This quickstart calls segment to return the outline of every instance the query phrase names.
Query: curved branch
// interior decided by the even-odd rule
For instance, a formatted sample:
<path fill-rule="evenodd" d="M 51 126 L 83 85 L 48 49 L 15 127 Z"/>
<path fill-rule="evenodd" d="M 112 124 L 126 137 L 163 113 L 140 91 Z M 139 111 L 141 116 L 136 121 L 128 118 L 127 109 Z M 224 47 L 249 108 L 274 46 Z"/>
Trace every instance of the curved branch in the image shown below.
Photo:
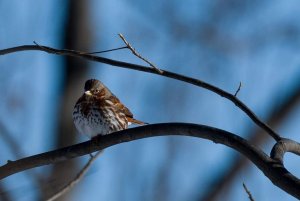
<path fill-rule="evenodd" d="M 300 156 L 300 145 L 299 143 L 289 139 L 283 139 L 279 141 L 273 146 L 271 153 L 271 158 L 278 161 L 282 164 L 283 164 L 283 159 L 284 155 L 286 152 L 290 152 Z"/>
<path fill-rule="evenodd" d="M 232 102 L 243 111 L 260 127 L 264 130 L 277 141 L 281 141 L 281 136 L 274 131 L 266 124 L 259 119 L 247 106 L 234 95 L 227 92 L 217 87 L 197 79 L 192 78 L 171 72 L 160 69 L 160 72 L 153 68 L 148 68 L 150 67 L 140 65 L 123 62 L 102 57 L 92 55 L 87 53 L 71 50 L 64 49 L 62 50 L 51 48 L 46 46 L 36 45 L 22 45 L 24 46 L 19 46 L 0 50 L 0 55 L 8 54 L 20 51 L 37 50 L 59 55 L 69 56 L 83 58 L 89 60 L 98 62 L 103 63 L 114 66 L 119 67 L 136 70 L 149 73 L 155 74 L 174 79 L 178 80 L 198 86 L 209 90 L 231 101 Z"/>
<path fill-rule="evenodd" d="M 229 191 L 230 187 L 235 179 L 239 175 L 242 170 L 246 169 L 250 163 L 246 158 L 239 155 L 235 160 L 229 169 L 219 176 L 219 178 L 215 178 L 212 182 L 213 188 L 211 188 L 202 195 L 200 196 L 198 200 L 213 201 L 217 200 L 217 196 L 218 197 L 225 192 Z M 284 101 L 279 104 L 273 106 L 266 122 L 269 125 L 273 128 L 279 127 L 286 119 L 295 109 L 299 105 L 300 101 L 300 73 L 299 76 L 294 79 L 295 83 L 293 87 L 294 90 L 290 94 L 286 96 Z M 268 139 L 266 135 L 263 135 L 262 130 L 255 129 L 249 136 L 252 136 L 247 140 L 251 143 L 254 144 L 258 147 L 265 143 Z"/>
<path fill-rule="evenodd" d="M 246 156 L 249 159 L 276 185 L 290 194 L 299 199 L 300 199 L 300 180 L 288 172 L 281 163 L 269 157 L 261 150 L 252 145 L 244 139 L 232 133 L 219 129 L 202 125 L 183 123 L 163 123 L 143 126 L 119 131 L 109 135 L 103 136 L 98 136 L 94 139 L 89 141 L 52 151 L 32 156 L 15 161 L 11 161 L 0 168 L 0 180 L 15 173 L 23 171 L 28 169 L 58 162 L 91 153 L 117 144 L 131 141 L 149 137 L 175 135 L 189 136 L 207 139 L 216 143 L 220 143 L 232 148 Z"/>

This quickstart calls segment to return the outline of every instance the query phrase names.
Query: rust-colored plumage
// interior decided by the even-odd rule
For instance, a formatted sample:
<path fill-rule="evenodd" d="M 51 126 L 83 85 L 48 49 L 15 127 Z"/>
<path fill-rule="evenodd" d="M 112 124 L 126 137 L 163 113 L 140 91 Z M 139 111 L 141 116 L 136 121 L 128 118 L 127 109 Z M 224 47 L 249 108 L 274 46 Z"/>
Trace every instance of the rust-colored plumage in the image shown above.
<path fill-rule="evenodd" d="M 99 135 L 105 135 L 117 131 L 126 129 L 130 123 L 142 125 L 146 123 L 140 121 L 133 118 L 133 115 L 127 107 L 123 105 L 120 101 L 103 83 L 95 79 L 91 79 L 86 81 L 84 89 L 85 91 L 83 95 L 79 98 L 75 105 L 73 113 L 73 117 L 74 123 L 79 132 L 88 136 L 93 137 Z"/>

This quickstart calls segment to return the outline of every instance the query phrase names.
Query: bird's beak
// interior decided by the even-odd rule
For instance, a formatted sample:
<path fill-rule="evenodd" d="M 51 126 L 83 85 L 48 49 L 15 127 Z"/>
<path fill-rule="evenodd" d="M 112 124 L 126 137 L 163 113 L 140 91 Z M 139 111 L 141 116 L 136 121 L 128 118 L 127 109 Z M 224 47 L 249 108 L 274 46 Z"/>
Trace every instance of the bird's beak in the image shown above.
<path fill-rule="evenodd" d="M 90 96 L 92 96 L 92 93 L 88 90 L 89 91 L 85 91 L 85 95 Z"/>

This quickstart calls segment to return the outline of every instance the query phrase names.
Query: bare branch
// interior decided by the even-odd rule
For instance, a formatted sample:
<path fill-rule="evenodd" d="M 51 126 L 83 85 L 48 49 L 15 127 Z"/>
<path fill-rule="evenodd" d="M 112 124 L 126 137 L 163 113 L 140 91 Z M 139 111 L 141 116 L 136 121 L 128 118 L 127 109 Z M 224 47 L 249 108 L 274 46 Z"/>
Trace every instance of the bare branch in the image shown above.
<path fill-rule="evenodd" d="M 25 156 L 24 155 L 23 152 L 20 147 L 20 143 L 19 145 L 16 140 L 13 137 L 13 136 L 8 130 L 2 122 L 0 122 L 0 135 L 3 140 L 7 143 L 10 150 L 16 158 Z"/>
<path fill-rule="evenodd" d="M 300 199 L 300 180 L 294 176 L 285 169 L 282 163 L 267 156 L 261 149 L 257 148 L 244 139 L 232 133 L 219 129 L 202 125 L 183 123 L 165 123 L 161 124 L 155 124 L 132 128 L 116 132 L 110 135 L 100 136 L 100 135 L 89 141 L 48 152 L 32 156 L 15 161 L 12 161 L 0 167 L 0 179 L 2 179 L 16 173 L 32 168 L 54 163 L 88 154 L 118 144 L 148 137 L 173 135 L 190 136 L 211 140 L 216 143 L 220 143 L 234 149 L 244 155 L 250 160 L 277 186 L 296 198 Z"/>
<path fill-rule="evenodd" d="M 0 183 L 0 200 L 3 201 L 13 201 L 12 196 L 9 194 L 11 194 L 10 192 L 6 190 L 4 183 Z"/>
<path fill-rule="evenodd" d="M 52 48 L 47 48 L 49 47 L 39 45 L 36 41 L 33 41 L 34 44 L 41 49 L 43 50 L 41 51 L 45 51 L 49 53 L 56 54 L 55 50 L 52 50 Z"/>
<path fill-rule="evenodd" d="M 123 47 L 121 47 L 107 50 L 94 52 L 90 52 L 87 54 L 98 54 L 105 53 L 109 52 L 123 49 L 127 49 L 129 47 L 125 46 Z"/>
<path fill-rule="evenodd" d="M 49 201 L 53 201 L 57 199 L 72 189 L 84 176 L 87 172 L 89 168 L 90 168 L 92 164 L 103 152 L 103 150 L 101 150 L 97 152 L 96 155 L 90 157 L 89 161 L 87 163 L 83 168 L 76 176 L 74 179 L 67 184 L 61 189 L 56 193 L 48 199 L 46 200 Z"/>
<path fill-rule="evenodd" d="M 228 170 L 224 172 L 225 173 L 218 178 L 216 178 L 212 185 L 213 187 L 206 191 L 204 195 L 199 196 L 199 200 L 211 201 L 215 201 L 223 192 L 227 192 L 230 187 L 239 173 L 244 169 L 248 167 L 250 163 L 244 156 L 238 155 L 235 160 L 235 161 Z M 286 95 L 284 101 L 278 104 L 273 106 L 273 109 L 271 109 L 270 115 L 267 120 L 267 124 L 275 128 L 280 126 L 289 115 L 290 113 L 294 111 L 299 104 L 300 100 L 300 86 L 298 80 L 300 80 L 300 76 L 295 78 L 295 83 L 290 95 Z M 248 141 L 256 146 L 260 146 L 268 140 L 267 136 L 263 134 L 262 130 L 255 128 L 251 133 Z"/>
<path fill-rule="evenodd" d="M 128 49 L 130 47 L 126 46 L 122 46 L 124 47 L 115 48 L 107 50 L 93 52 L 89 52 L 85 54 L 92 54 L 90 55 L 94 54 L 98 54 L 105 53 L 118 50 L 124 49 Z M 34 44 L 43 49 L 45 50 L 43 51 L 49 52 L 47 51 L 52 51 L 53 54 L 55 54 L 55 51 L 54 51 L 50 48 L 43 46 L 39 45 L 36 41 L 33 41 Z"/>
<path fill-rule="evenodd" d="M 163 73 L 163 71 L 155 66 L 154 64 L 143 57 L 139 54 L 125 38 L 122 34 L 118 34 L 119 36 L 130 50 L 131 50 L 132 53 L 136 56 L 150 65 L 150 66 L 161 74 Z"/>
<path fill-rule="evenodd" d="M 197 79 L 178 74 L 171 72 L 163 70 L 162 74 L 158 72 L 155 69 L 140 65 L 128 63 L 97 56 L 92 55 L 82 52 L 71 50 L 64 49 L 62 50 L 52 48 L 44 46 L 28 45 L 19 46 L 0 50 L 0 55 L 8 54 L 20 51 L 37 50 L 59 55 L 77 57 L 110 65 L 124 68 L 136 70 L 149 73 L 157 74 L 166 77 L 182 81 L 197 86 L 204 88 L 213 92 L 231 101 L 232 102 L 243 111 L 260 127 L 264 130 L 277 141 L 281 140 L 280 135 L 273 130 L 266 124 L 259 119 L 243 102 L 233 95 L 217 87 Z"/>
<path fill-rule="evenodd" d="M 245 184 L 246 183 L 243 183 L 243 187 L 246 192 L 248 195 L 250 201 L 255 201 L 253 198 L 251 193 L 247 188 Z"/>
<path fill-rule="evenodd" d="M 273 147 L 272 151 L 271 152 L 271 158 L 278 161 L 282 164 L 283 164 L 283 158 L 285 153 L 287 152 L 291 152 L 295 154 L 300 156 L 300 145 L 299 143 L 289 139 L 282 139 L 282 140 L 277 142 Z"/>
<path fill-rule="evenodd" d="M 242 83 L 240 81 L 239 86 L 234 95 L 236 97 L 240 90 L 242 86 Z"/>
<path fill-rule="evenodd" d="M 25 155 L 20 145 L 17 141 L 17 140 L 13 138 L 13 134 L 10 132 L 9 131 L 4 124 L 0 121 L 0 133 L 1 139 L 5 141 L 9 148 L 15 158 L 20 158 L 25 156 Z M 31 171 L 27 172 L 28 177 L 29 176 L 35 181 L 37 185 L 41 185 L 43 182 L 43 177 L 35 171 Z M 3 199 L 3 200 L 5 199 L 1 197 L 4 196 L 9 196 L 7 191 L 7 193 L 3 193 L 5 194 L 0 193 L 0 200 Z M 2 185 L 0 185 L 0 189 L 3 188 L 4 184 Z M 6 161 L 9 162 L 9 161 L 10 160 Z"/>

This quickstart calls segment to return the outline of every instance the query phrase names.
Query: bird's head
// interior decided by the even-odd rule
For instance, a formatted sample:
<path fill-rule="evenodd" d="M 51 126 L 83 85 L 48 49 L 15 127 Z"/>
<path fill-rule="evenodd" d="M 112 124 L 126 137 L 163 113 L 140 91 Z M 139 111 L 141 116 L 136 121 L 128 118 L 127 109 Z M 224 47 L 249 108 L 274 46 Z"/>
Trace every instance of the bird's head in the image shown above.
<path fill-rule="evenodd" d="M 98 80 L 94 79 L 90 79 L 85 82 L 84 90 L 84 94 L 85 94 L 87 98 L 90 98 L 94 96 L 100 96 L 98 95 L 102 96 L 105 95 L 105 90 L 106 88 L 103 83 Z"/>

